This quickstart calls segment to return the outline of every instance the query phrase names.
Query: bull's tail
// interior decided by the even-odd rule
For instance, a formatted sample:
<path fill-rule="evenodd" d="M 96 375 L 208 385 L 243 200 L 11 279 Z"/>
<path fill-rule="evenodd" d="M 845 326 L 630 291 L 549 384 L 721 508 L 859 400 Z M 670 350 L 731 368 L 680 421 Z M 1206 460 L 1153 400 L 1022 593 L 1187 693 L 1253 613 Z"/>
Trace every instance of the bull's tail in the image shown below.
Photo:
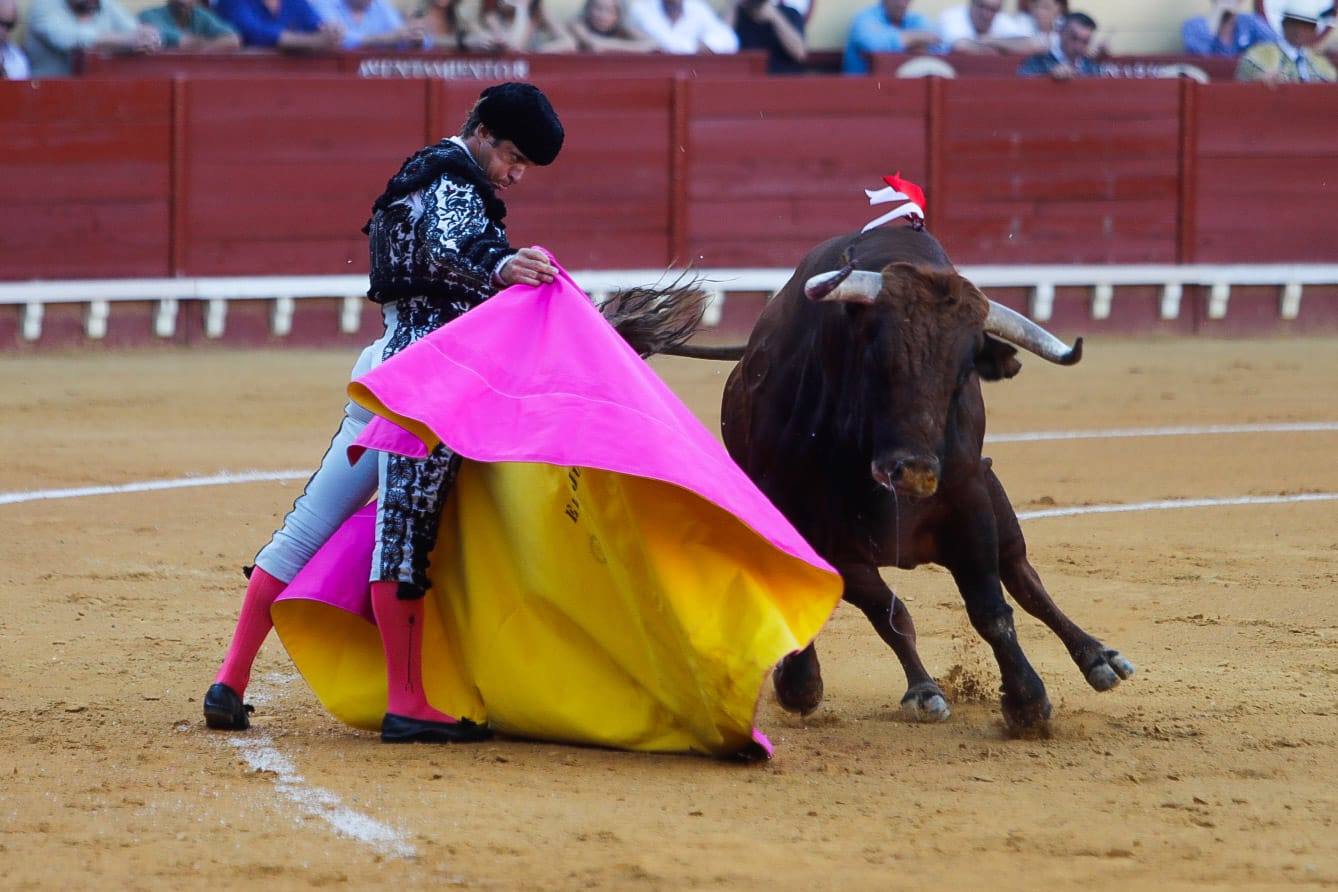
<path fill-rule="evenodd" d="M 701 287 L 704 280 L 690 270 L 681 273 L 666 286 L 637 286 L 619 290 L 600 306 L 600 312 L 631 347 L 644 357 L 658 354 L 721 361 L 738 361 L 743 357 L 745 347 L 741 345 L 719 346 L 695 346 L 686 343 L 698 330 L 710 296 Z"/>
<path fill-rule="evenodd" d="M 644 357 L 674 351 L 694 334 L 701 322 L 709 296 L 700 286 L 702 278 L 688 271 L 680 274 L 665 286 L 638 286 L 619 290 L 600 306 L 600 312 L 626 342 Z"/>
<path fill-rule="evenodd" d="M 686 344 L 682 344 L 659 352 L 667 355 L 709 360 L 736 361 L 741 360 L 747 348 L 743 345 L 707 346 L 698 346 Z"/>

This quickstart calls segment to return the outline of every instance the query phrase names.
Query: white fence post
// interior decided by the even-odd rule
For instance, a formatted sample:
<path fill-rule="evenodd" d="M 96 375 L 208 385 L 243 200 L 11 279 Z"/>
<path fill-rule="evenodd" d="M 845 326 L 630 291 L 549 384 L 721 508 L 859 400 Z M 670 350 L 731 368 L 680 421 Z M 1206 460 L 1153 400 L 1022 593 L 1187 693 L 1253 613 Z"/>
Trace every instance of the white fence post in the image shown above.
<path fill-rule="evenodd" d="M 271 333 L 277 337 L 287 337 L 291 332 L 293 315 L 295 308 L 295 303 L 292 297 L 283 296 L 274 298 L 271 308 L 270 319 Z"/>
<path fill-rule="evenodd" d="M 1292 321 L 1298 318 L 1302 297 L 1302 283 L 1293 281 L 1285 284 L 1281 294 L 1280 307 L 1280 315 L 1283 320 Z"/>
<path fill-rule="evenodd" d="M 164 298 L 157 302 L 154 319 L 154 332 L 157 337 L 168 338 L 175 336 L 178 311 L 178 300 L 174 298 Z"/>
<path fill-rule="evenodd" d="M 342 301 L 340 317 L 340 331 L 344 334 L 354 334 L 359 331 L 361 324 L 363 305 L 366 298 L 361 296 L 345 296 Z"/>
<path fill-rule="evenodd" d="M 1114 285 L 1107 283 L 1097 283 L 1093 288 L 1091 307 L 1091 315 L 1094 320 L 1105 320 L 1109 318 L 1113 303 Z"/>
<path fill-rule="evenodd" d="M 92 300 L 86 307 L 84 319 L 84 327 L 86 336 L 91 339 L 101 339 L 105 337 L 107 332 L 107 322 L 110 311 L 110 303 L 106 300 Z"/>
<path fill-rule="evenodd" d="M 1163 287 L 1160 308 L 1160 318 L 1164 320 L 1174 320 L 1179 316 L 1183 291 L 1183 285 L 1179 282 L 1166 282 Z"/>
<path fill-rule="evenodd" d="M 224 333 L 228 308 L 226 300 L 221 298 L 209 298 L 206 304 L 205 321 L 205 334 L 207 338 L 213 339 L 220 338 Z"/>
<path fill-rule="evenodd" d="M 42 303 L 34 301 L 25 302 L 21 317 L 21 333 L 24 340 L 32 342 L 37 340 L 41 337 L 44 312 L 44 307 Z"/>

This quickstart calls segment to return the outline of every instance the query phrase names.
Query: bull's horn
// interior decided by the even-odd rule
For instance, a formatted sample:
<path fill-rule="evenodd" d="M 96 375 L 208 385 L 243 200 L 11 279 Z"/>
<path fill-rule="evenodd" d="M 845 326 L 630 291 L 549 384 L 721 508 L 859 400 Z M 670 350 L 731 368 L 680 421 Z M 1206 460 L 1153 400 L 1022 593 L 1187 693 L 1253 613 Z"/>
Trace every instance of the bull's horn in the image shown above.
<path fill-rule="evenodd" d="M 805 294 L 812 301 L 835 301 L 868 304 L 874 303 L 883 285 L 882 273 L 860 270 L 852 270 L 847 267 L 840 270 L 819 274 L 808 279 L 805 285 Z"/>
<path fill-rule="evenodd" d="M 1081 359 L 1083 342 L 1079 337 L 1071 349 L 1062 341 L 1028 318 L 990 299 L 988 316 L 984 326 L 986 332 L 1032 352 L 1052 362 L 1062 365 L 1074 365 Z"/>

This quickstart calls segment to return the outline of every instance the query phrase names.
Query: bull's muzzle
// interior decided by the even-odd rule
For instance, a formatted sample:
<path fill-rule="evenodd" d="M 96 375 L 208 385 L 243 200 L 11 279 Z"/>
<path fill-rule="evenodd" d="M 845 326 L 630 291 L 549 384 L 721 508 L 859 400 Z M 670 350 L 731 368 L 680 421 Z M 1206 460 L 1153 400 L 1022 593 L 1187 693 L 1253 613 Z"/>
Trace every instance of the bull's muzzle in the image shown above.
<path fill-rule="evenodd" d="M 940 461 L 934 456 L 894 455 L 884 459 L 876 459 L 871 464 L 871 474 L 876 483 L 887 490 L 917 498 L 928 498 L 936 493 L 941 471 Z"/>

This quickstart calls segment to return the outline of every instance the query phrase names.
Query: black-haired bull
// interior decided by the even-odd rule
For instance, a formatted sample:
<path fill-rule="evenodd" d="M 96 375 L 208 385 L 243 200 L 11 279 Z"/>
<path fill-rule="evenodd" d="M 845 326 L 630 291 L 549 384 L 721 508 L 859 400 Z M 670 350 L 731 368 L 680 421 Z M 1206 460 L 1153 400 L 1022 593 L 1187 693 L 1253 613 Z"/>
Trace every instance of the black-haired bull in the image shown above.
<path fill-rule="evenodd" d="M 1054 604 L 1027 558 L 1024 536 L 1002 485 L 981 453 L 986 424 L 980 382 L 1013 377 L 1021 369 L 1013 344 L 1064 366 L 1080 360 L 1081 340 L 1071 349 L 1035 323 L 991 301 L 955 270 L 940 244 L 926 232 L 910 228 L 884 228 L 831 240 L 812 250 L 763 313 L 724 389 L 722 435 L 732 456 L 844 580 L 844 599 L 861 609 L 901 661 L 910 685 L 901 707 L 919 720 L 942 720 L 950 713 L 945 696 L 917 655 L 915 630 L 909 612 L 879 576 L 879 566 L 910 568 L 932 561 L 950 570 L 974 627 L 993 649 L 1002 675 L 1002 714 L 1014 733 L 1037 728 L 1047 721 L 1051 709 L 1044 685 L 1020 648 L 1003 591 L 1058 634 L 1092 687 L 1106 691 L 1134 672 L 1133 664 L 1073 623 Z M 781 704 L 804 714 L 819 706 L 824 688 L 813 646 L 786 658 L 776 670 L 775 685 Z"/>

